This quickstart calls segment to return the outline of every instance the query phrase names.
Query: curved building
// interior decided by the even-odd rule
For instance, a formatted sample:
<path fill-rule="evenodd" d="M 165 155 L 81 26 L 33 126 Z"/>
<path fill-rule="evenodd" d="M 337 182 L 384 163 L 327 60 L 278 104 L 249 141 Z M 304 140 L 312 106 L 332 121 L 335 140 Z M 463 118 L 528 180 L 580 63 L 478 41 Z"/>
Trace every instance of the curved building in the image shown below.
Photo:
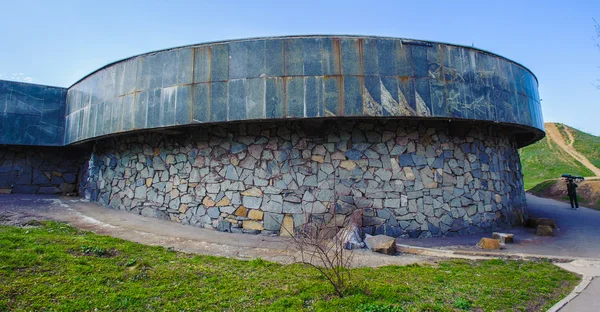
<path fill-rule="evenodd" d="M 13 149 L 28 149 L 22 145 L 64 145 L 52 154 L 77 147 L 76 168 L 77 184 L 80 194 L 115 208 L 222 231 L 279 234 L 316 222 L 341 224 L 358 209 L 364 229 L 370 233 L 417 237 L 465 234 L 509 226 L 522 220 L 526 207 L 518 148 L 535 142 L 544 136 L 537 80 L 527 68 L 500 56 L 474 48 L 441 43 L 392 38 L 347 36 L 300 36 L 250 39 L 208 43 L 153 52 L 112 63 L 88 75 L 67 89 L 0 82 L 0 107 L 4 104 L 1 127 L 0 143 L 13 160 L 21 159 Z M 30 109 L 29 101 L 41 101 L 46 110 Z M 52 173 L 46 186 L 64 192 L 63 188 L 52 183 Z M 43 169 L 30 168 L 42 175 L 48 176 Z M 18 172 L 10 176 L 25 182 Z M 57 118 L 46 118 L 47 111 Z"/>

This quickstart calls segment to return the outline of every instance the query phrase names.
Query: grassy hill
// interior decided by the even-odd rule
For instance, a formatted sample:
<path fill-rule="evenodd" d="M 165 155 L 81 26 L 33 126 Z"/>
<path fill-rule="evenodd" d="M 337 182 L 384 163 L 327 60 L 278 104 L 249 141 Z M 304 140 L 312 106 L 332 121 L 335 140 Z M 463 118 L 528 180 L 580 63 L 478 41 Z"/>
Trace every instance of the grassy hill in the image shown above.
<path fill-rule="evenodd" d="M 587 207 L 600 209 L 600 179 L 589 179 L 594 176 L 593 166 L 600 168 L 600 137 L 589 134 L 563 124 L 557 124 L 546 123 L 547 136 L 543 139 L 520 150 L 520 155 L 523 169 L 525 189 L 536 195 L 566 201 L 566 185 L 559 179 L 561 175 L 566 173 L 586 177 L 586 181 L 580 184 L 579 192 L 580 202 Z M 584 164 L 585 160 L 572 156 L 574 151 L 589 161 L 588 167 Z"/>
<path fill-rule="evenodd" d="M 573 175 L 592 176 L 592 172 L 562 149 L 553 141 L 547 137 L 529 146 L 525 147 L 520 150 L 520 154 L 524 177 L 525 189 L 527 190 L 540 183 L 546 180 L 559 178 L 562 174 L 569 173 Z M 600 138 L 578 131 L 576 132 L 592 137 L 599 141 L 595 145 L 596 150 L 600 150 Z M 574 135 L 575 139 L 574 148 L 578 148 L 577 136 Z M 591 140 L 587 136 L 588 142 Z M 559 130 L 563 127 L 558 126 Z"/>
<path fill-rule="evenodd" d="M 589 134 L 567 126 L 563 126 L 569 129 L 574 138 L 574 145 L 575 149 L 585 156 L 596 167 L 600 168 L 600 137 Z"/>

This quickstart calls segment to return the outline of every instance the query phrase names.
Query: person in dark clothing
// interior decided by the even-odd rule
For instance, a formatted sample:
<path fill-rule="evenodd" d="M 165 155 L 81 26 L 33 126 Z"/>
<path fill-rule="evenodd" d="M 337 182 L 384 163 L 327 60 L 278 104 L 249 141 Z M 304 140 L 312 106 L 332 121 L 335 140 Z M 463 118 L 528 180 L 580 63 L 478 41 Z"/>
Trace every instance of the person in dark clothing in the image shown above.
<path fill-rule="evenodd" d="M 576 189 L 579 186 L 571 179 L 569 179 L 567 183 L 567 190 L 570 201 L 571 207 L 573 209 L 577 209 L 579 208 Z"/>

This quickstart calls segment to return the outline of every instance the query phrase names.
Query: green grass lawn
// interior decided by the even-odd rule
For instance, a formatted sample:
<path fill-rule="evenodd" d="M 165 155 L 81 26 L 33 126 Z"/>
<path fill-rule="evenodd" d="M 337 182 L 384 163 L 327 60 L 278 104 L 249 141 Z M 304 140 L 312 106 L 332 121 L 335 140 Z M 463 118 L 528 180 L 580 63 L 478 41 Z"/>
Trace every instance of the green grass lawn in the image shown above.
<path fill-rule="evenodd" d="M 353 269 L 354 283 L 344 298 L 333 297 L 333 289 L 314 269 L 300 264 L 282 265 L 259 260 L 245 261 L 216 257 L 192 255 L 176 252 L 160 247 L 147 246 L 78 230 L 61 223 L 45 222 L 38 226 L 28 227 L 0 226 L 0 310 L 54 311 L 127 310 L 167 310 L 288 311 L 455 311 L 481 308 L 485 310 L 517 310 L 540 311 L 545 310 L 568 294 L 579 281 L 579 277 L 560 269 L 548 262 L 525 262 L 494 260 L 473 262 L 469 261 L 447 261 L 434 265 L 390 266 L 386 267 Z"/>
<path fill-rule="evenodd" d="M 530 188 L 529 189 L 530 192 L 537 195 L 540 195 L 554 185 L 560 181 L 561 180 L 555 179 L 551 180 L 547 180 L 539 183 Z"/>

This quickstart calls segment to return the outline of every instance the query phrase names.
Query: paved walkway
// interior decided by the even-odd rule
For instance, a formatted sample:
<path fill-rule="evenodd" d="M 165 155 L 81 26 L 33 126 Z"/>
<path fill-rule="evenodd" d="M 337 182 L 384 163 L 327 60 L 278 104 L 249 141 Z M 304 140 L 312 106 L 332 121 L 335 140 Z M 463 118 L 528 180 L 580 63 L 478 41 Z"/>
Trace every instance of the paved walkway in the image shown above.
<path fill-rule="evenodd" d="M 174 222 L 141 216 L 126 212 L 107 208 L 97 204 L 83 201 L 77 198 L 35 195 L 0 195 L 0 223 L 9 224 L 20 224 L 32 219 L 49 219 L 66 222 L 76 227 L 104 235 L 108 235 L 148 245 L 158 245 L 189 253 L 229 257 L 245 260 L 259 258 L 266 260 L 285 264 L 300 261 L 301 257 L 292 240 L 286 237 L 225 233 L 179 224 Z M 436 262 L 436 258 L 414 255 L 404 255 L 400 257 L 392 257 L 363 250 L 356 250 L 353 254 L 353 267 L 395 265 L 405 265 L 417 263 Z"/>
<path fill-rule="evenodd" d="M 185 252 L 230 257 L 240 259 L 251 259 L 258 258 L 281 263 L 290 263 L 300 260 L 300 255 L 289 238 L 258 235 L 223 233 L 184 225 L 107 208 L 75 198 L 50 196 L 12 195 L 0 195 L 0 224 L 18 224 L 33 219 L 50 219 L 67 222 L 77 227 L 98 233 L 150 245 L 158 245 Z M 501 252 L 505 255 L 541 255 L 568 258 L 575 261 L 556 264 L 563 268 L 584 275 L 584 281 L 575 292 L 563 300 L 564 305 L 560 311 L 600 311 L 600 211 L 583 208 L 573 211 L 566 204 L 551 200 L 528 195 L 528 203 L 531 216 L 552 218 L 559 224 L 554 237 L 537 237 L 532 229 L 513 229 L 509 232 L 516 233 L 517 242 Z M 468 252 L 482 252 L 472 246 L 487 233 L 473 236 L 446 238 L 399 240 L 399 243 L 430 248 L 441 251 L 454 250 L 465 252 L 451 257 L 479 259 L 486 257 L 474 256 Z M 418 255 L 404 254 L 398 257 L 392 257 L 361 250 L 354 252 L 353 267 L 368 266 L 401 265 L 439 261 L 436 257 Z"/>
<path fill-rule="evenodd" d="M 577 210 L 570 210 L 570 205 L 550 199 L 541 198 L 531 195 L 527 195 L 527 200 L 530 217 L 544 217 L 554 219 L 558 227 L 555 231 L 553 237 L 540 237 L 535 235 L 535 229 L 517 228 L 504 231 L 515 234 L 516 244 L 506 246 L 500 253 L 509 254 L 538 255 L 571 258 L 591 258 L 600 259 L 600 211 L 584 208 Z M 398 239 L 397 243 L 421 247 L 449 250 L 475 251 L 484 252 L 473 246 L 483 237 L 491 237 L 490 233 L 482 233 L 476 235 L 453 237 L 434 238 L 417 240 L 413 239 Z"/>

